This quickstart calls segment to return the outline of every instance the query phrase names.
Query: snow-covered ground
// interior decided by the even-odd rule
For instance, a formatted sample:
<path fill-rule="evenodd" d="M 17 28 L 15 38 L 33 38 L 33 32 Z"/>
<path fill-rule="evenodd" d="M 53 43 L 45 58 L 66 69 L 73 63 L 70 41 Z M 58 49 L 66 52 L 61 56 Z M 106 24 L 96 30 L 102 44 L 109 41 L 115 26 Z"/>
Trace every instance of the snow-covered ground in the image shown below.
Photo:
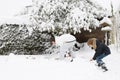
<path fill-rule="evenodd" d="M 104 61 L 105 61 L 107 66 L 109 70 L 110 71 L 104 72 L 103 72 L 95 66 L 95 62 L 90 62 L 89 60 L 93 55 L 94 51 L 92 51 L 88 46 L 84 46 L 86 47 L 82 48 L 78 51 L 74 53 L 76 56 L 73 62 L 70 62 L 66 60 L 55 60 L 56 55 L 53 54 L 49 55 L 32 55 L 34 56 L 26 55 L 15 55 L 11 54 L 8 56 L 0 56 L 0 80 L 120 80 L 120 55 L 119 53 L 115 51 L 115 47 L 114 46 L 110 46 L 112 53 L 112 54 L 105 58 Z"/>

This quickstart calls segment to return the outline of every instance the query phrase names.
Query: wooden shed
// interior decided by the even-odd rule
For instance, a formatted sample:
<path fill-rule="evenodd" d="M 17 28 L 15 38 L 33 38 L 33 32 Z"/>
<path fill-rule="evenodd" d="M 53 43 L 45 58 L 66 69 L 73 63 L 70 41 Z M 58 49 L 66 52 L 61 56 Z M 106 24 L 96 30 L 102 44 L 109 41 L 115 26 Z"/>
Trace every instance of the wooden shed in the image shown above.
<path fill-rule="evenodd" d="M 111 30 L 110 27 L 111 29 L 110 25 L 111 27 L 112 23 L 110 19 L 106 17 L 104 18 L 100 21 L 99 27 L 96 27 L 96 29 L 94 28 L 89 28 L 93 31 L 90 32 L 86 30 L 82 29 L 81 28 L 81 33 L 72 34 L 76 37 L 76 39 L 79 43 L 88 42 L 86 41 L 90 38 L 96 38 L 100 40 L 100 41 L 105 43 L 105 44 L 109 45 L 109 40 L 110 42 L 109 38 L 110 40 L 110 34 L 109 34 Z M 109 25 L 109 29 L 106 29 L 106 27 L 108 27 Z"/>
<path fill-rule="evenodd" d="M 105 33 L 104 31 L 101 31 L 101 27 L 99 27 L 95 29 L 94 28 L 90 28 L 93 30 L 91 32 L 87 31 L 86 31 L 83 29 L 81 29 L 81 33 L 72 34 L 76 37 L 77 42 L 81 43 L 86 42 L 88 42 L 86 41 L 90 38 L 97 38 L 103 42 L 104 42 L 104 39 L 105 35 L 104 37 Z"/>

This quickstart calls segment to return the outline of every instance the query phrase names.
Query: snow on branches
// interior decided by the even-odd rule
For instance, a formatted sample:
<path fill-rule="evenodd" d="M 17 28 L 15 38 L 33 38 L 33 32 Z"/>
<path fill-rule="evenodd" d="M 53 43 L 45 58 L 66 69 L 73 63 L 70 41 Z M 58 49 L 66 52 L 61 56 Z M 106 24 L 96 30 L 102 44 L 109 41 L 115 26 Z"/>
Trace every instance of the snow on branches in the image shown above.
<path fill-rule="evenodd" d="M 48 31 L 68 33 L 71 32 L 80 32 L 80 29 L 83 28 L 85 29 L 83 30 L 87 30 L 91 31 L 90 28 L 91 27 L 95 27 L 93 28 L 99 27 L 99 21 L 98 19 L 102 17 L 106 16 L 105 10 L 103 10 L 100 6 L 93 3 L 92 1 L 88 0 L 33 0 L 33 2 L 31 6 L 28 10 L 28 14 L 30 15 L 30 19 L 34 26 L 35 26 L 41 31 Z M 58 30 L 60 31 L 55 31 Z"/>

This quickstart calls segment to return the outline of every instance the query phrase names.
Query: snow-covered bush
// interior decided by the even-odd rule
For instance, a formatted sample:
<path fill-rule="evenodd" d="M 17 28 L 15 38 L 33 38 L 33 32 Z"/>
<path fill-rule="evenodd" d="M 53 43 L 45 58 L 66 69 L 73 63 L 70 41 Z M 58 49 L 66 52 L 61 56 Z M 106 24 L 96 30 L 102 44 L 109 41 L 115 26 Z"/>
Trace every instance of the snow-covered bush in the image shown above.
<path fill-rule="evenodd" d="M 38 28 L 41 31 L 51 31 L 56 33 L 59 34 L 74 32 L 74 33 L 78 32 L 82 32 L 80 30 L 82 27 L 84 30 L 88 30 L 91 31 L 90 28 L 91 27 L 95 28 L 98 27 L 99 27 L 99 19 L 100 21 L 102 17 L 107 16 L 106 11 L 104 10 L 98 5 L 94 3 L 90 0 L 33 0 L 33 4 L 28 7 L 27 8 L 28 13 L 26 12 L 30 17 L 30 19 L 34 26 Z"/>
<path fill-rule="evenodd" d="M 49 48 L 50 46 L 51 48 L 51 44 L 50 42 L 53 37 L 52 37 L 51 33 L 46 32 L 48 31 L 42 32 L 38 31 L 40 30 L 35 29 L 31 34 L 30 36 L 27 28 L 25 25 L 23 26 L 21 30 L 21 26 L 17 25 L 2 25 L 1 29 L 0 30 L 1 34 L 0 34 L 2 41 L 2 43 L 0 47 L 0 54 L 9 54 L 10 52 L 14 52 L 16 50 L 18 51 L 15 53 L 20 54 L 42 54 L 44 52 L 45 54 L 45 50 Z"/>
<path fill-rule="evenodd" d="M 0 52 L 1 54 L 5 54 L 11 51 L 14 51 L 17 47 L 18 49 L 18 45 L 22 44 L 19 42 L 23 40 L 28 36 L 28 32 L 27 29 L 25 25 L 21 26 L 14 24 L 4 24 L 0 26 L 1 29 L 0 30 L 1 34 L 0 32 L 0 38 L 2 41 L 2 45 L 0 47 Z M 21 28 L 23 29 L 20 29 Z"/>
<path fill-rule="evenodd" d="M 26 38 L 26 40 L 25 38 L 23 42 L 24 46 L 23 44 L 24 51 L 26 51 L 25 55 L 26 54 L 41 54 L 46 53 L 45 50 L 51 47 L 51 41 L 52 35 L 50 33 L 46 32 L 41 32 L 38 30 L 34 30 L 36 31 L 33 31 L 32 35 Z"/>

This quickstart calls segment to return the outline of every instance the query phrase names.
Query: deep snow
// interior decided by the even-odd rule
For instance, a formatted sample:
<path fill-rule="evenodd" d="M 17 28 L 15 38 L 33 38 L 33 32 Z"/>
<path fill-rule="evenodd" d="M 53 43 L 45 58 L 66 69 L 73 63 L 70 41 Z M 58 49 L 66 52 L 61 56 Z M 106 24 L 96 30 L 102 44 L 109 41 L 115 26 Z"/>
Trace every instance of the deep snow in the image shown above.
<path fill-rule="evenodd" d="M 120 55 L 119 53 L 115 51 L 115 47 L 113 46 L 114 45 L 110 46 L 112 53 L 112 54 L 105 58 L 104 61 L 105 61 L 107 66 L 109 70 L 110 71 L 104 72 L 103 72 L 98 68 L 95 65 L 95 61 L 91 62 L 89 61 L 90 59 L 93 55 L 94 51 L 93 51 L 87 46 L 86 46 L 73 54 L 77 55 L 76 56 L 73 62 L 70 62 L 66 60 L 55 60 L 55 57 L 58 56 L 53 54 L 49 55 L 31 55 L 33 56 L 27 55 L 15 55 L 11 54 L 8 56 L 0 56 L 0 80 L 120 80 L 120 59 Z"/>

